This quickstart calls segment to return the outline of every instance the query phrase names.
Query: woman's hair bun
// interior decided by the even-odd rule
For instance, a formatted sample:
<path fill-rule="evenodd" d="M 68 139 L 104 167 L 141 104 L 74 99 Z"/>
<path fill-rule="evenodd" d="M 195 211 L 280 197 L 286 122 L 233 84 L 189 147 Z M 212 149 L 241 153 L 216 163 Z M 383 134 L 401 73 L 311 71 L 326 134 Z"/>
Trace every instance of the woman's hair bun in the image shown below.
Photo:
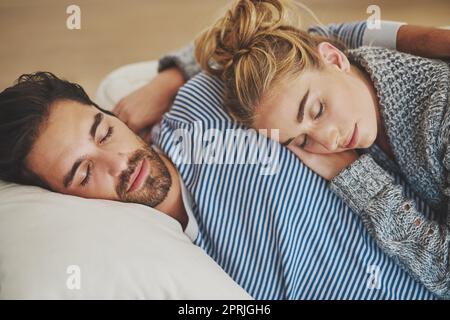
<path fill-rule="evenodd" d="M 196 40 L 196 58 L 202 69 L 224 80 L 224 105 L 231 116 L 236 120 L 247 125 L 251 124 L 255 113 L 255 107 L 263 96 L 277 81 L 293 75 L 309 67 L 322 67 L 321 60 L 317 50 L 318 43 L 326 39 L 311 36 L 300 28 L 300 19 L 301 15 L 295 2 L 287 0 L 240 0 L 235 2 L 229 10 L 210 27 L 201 33 Z"/>
<path fill-rule="evenodd" d="M 282 25 L 290 25 L 292 22 L 286 13 L 285 7 L 290 2 L 277 0 L 241 0 L 235 2 L 233 6 L 228 10 L 224 16 L 216 21 L 213 26 L 204 31 L 196 40 L 196 58 L 203 69 L 220 76 L 224 70 L 228 68 L 240 58 L 251 53 L 254 45 L 257 45 L 259 37 L 264 38 L 268 33 L 272 32 Z"/>

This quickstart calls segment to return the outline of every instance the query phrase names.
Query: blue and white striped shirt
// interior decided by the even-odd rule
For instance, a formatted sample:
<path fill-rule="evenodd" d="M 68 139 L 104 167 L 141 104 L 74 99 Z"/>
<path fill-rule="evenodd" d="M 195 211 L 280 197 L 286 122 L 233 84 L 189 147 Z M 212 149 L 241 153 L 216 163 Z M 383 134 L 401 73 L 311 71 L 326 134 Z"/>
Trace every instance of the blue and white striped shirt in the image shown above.
<path fill-rule="evenodd" d="M 180 150 L 180 146 L 191 146 L 195 157 L 212 142 L 211 136 L 214 132 L 216 138 L 229 130 L 255 141 L 262 138 L 257 132 L 248 130 L 232 121 L 222 108 L 222 82 L 202 73 L 189 81 L 179 92 L 171 110 L 162 120 L 157 143 L 176 165 L 187 189 L 193 197 L 193 211 L 199 230 L 194 243 L 202 248 L 240 285 L 256 299 L 434 299 L 433 295 L 382 251 L 364 227 L 359 217 L 327 187 L 327 182 L 307 168 L 294 154 L 276 142 L 263 138 L 271 150 L 275 150 L 278 166 L 275 174 L 262 174 L 266 168 L 259 163 L 248 162 L 239 164 L 188 162 Z M 255 142 L 242 147 L 252 156 L 257 152 Z M 428 211 L 420 198 L 415 197 L 421 211 Z M 188 136 L 181 137 L 178 131 L 189 132 Z M 363 31 L 356 43 L 361 44 Z M 404 183 L 407 194 L 413 195 Z"/>

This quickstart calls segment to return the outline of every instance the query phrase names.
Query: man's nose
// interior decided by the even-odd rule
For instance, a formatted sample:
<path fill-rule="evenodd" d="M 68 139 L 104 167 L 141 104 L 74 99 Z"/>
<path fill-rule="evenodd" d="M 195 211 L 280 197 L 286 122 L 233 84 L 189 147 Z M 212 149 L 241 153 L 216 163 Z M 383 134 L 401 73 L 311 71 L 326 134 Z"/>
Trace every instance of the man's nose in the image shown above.
<path fill-rule="evenodd" d="M 114 153 L 103 154 L 102 157 L 103 157 L 102 161 L 108 174 L 114 177 L 118 177 L 123 171 L 128 169 L 128 163 L 129 155 L 125 153 L 117 152 L 112 152 Z"/>

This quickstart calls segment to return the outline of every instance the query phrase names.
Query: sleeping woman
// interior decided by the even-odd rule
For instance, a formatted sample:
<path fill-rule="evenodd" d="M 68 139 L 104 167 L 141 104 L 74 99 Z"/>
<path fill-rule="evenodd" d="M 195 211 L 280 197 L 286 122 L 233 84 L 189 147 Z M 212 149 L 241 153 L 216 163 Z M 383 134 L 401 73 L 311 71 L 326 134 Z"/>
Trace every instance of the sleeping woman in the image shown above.
<path fill-rule="evenodd" d="M 279 140 L 315 172 L 329 181 L 330 186 L 362 219 L 365 225 L 382 248 L 404 266 L 431 291 L 444 298 L 450 298 L 449 243 L 450 149 L 450 111 L 449 106 L 450 67 L 448 62 L 423 58 L 378 47 L 365 47 L 347 51 L 343 46 L 308 34 L 295 26 L 289 19 L 293 9 L 284 2 L 273 0 L 262 1 L 240 0 L 220 19 L 196 40 L 196 56 L 202 68 L 223 80 L 225 87 L 225 107 L 235 120 L 257 129 L 279 129 Z M 427 217 L 417 209 L 416 204 L 404 194 L 402 187 L 394 182 L 393 172 L 399 173 L 435 212 L 435 218 Z"/>

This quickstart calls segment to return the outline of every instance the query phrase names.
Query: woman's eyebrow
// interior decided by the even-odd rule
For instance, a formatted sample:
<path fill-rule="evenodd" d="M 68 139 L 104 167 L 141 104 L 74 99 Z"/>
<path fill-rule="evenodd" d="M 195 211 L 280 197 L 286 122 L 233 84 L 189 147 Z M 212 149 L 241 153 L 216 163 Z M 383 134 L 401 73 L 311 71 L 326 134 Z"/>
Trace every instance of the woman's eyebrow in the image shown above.
<path fill-rule="evenodd" d="M 308 88 L 299 105 L 299 108 L 297 116 L 297 120 L 300 124 L 303 121 L 305 105 L 309 95 L 309 88 Z M 286 141 L 282 143 L 280 143 L 284 146 L 288 146 L 290 143 L 294 138 L 293 136 L 292 138 L 290 138 Z"/>
<path fill-rule="evenodd" d="M 308 89 L 305 94 L 301 100 L 299 107 L 297 118 L 297 119 L 300 124 L 303 120 L 304 114 L 304 110 L 306 102 L 308 98 L 309 93 L 309 89 Z"/>

